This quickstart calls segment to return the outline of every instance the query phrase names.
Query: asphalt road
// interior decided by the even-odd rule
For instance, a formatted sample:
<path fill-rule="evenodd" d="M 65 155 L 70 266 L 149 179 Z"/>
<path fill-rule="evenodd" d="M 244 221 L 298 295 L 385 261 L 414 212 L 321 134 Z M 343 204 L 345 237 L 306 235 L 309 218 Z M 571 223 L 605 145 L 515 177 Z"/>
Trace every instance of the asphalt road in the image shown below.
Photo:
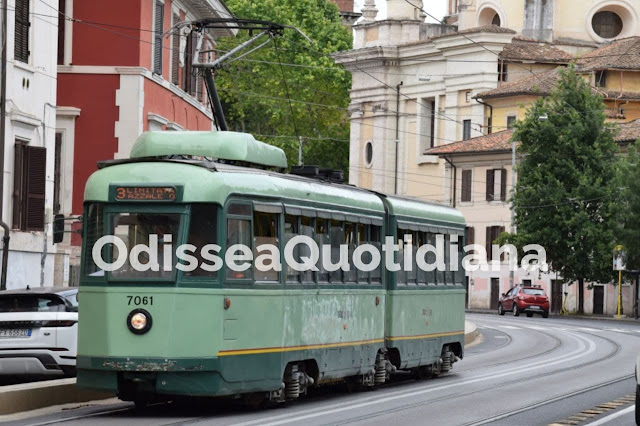
<path fill-rule="evenodd" d="M 55 412 L 7 424 L 22 425 L 39 425 L 57 423 L 68 425 L 161 425 L 174 424 L 205 425 L 279 425 L 304 423 L 305 426 L 346 424 L 361 425 L 415 424 L 424 425 L 478 425 L 483 424 L 514 425 L 583 424 L 634 425 L 634 410 L 631 399 L 635 391 L 633 372 L 636 357 L 640 352 L 640 324 L 599 320 L 548 319 L 490 315 L 470 314 L 468 318 L 479 326 L 483 335 L 482 342 L 467 348 L 465 359 L 455 365 L 451 373 L 440 378 L 420 381 L 407 376 L 372 391 L 351 393 L 339 386 L 325 388 L 301 400 L 272 409 L 254 410 L 211 401 L 192 405 L 161 404 L 138 411 L 127 403 L 87 406 Z"/>

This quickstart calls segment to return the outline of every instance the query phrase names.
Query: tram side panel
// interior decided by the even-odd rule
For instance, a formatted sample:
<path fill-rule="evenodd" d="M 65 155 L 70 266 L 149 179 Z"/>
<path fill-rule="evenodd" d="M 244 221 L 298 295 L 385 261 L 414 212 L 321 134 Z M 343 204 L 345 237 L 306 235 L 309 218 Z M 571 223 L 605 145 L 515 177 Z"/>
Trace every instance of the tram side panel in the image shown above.
<path fill-rule="evenodd" d="M 443 347 L 450 345 L 453 352 L 458 356 L 462 355 L 464 344 L 464 289 L 450 288 L 446 289 L 411 289 L 389 290 L 387 305 L 388 314 L 386 343 L 391 353 L 390 357 L 392 362 L 400 364 L 395 366 L 403 370 L 436 363 L 442 354 Z"/>

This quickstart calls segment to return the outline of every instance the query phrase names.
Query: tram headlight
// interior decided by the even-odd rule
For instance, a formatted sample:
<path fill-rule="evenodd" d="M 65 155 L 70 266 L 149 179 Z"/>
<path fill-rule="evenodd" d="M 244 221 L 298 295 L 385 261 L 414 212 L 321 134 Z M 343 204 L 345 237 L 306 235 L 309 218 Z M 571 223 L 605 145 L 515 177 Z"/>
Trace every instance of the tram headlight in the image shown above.
<path fill-rule="evenodd" d="M 127 319 L 127 325 L 130 331 L 135 334 L 142 334 L 147 333 L 150 329 L 152 325 L 152 318 L 149 312 L 143 309 L 136 309 L 131 311 Z"/>

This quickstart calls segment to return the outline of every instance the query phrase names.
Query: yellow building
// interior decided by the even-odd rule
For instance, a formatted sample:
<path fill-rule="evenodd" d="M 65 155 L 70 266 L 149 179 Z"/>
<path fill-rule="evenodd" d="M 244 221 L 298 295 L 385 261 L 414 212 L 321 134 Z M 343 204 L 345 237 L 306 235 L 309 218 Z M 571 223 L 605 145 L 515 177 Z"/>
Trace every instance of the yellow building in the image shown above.
<path fill-rule="evenodd" d="M 609 119 L 625 124 L 624 136 L 631 140 L 640 134 L 640 101 L 640 29 L 638 25 L 640 5 L 626 0 L 450 0 L 446 23 L 433 23 L 421 1 L 387 0 L 387 19 L 377 20 L 376 0 L 365 0 L 362 21 L 354 27 L 354 50 L 337 53 L 334 58 L 352 73 L 350 157 L 350 184 L 382 192 L 403 195 L 455 206 L 463 212 L 475 241 L 484 244 L 511 227 L 511 213 L 508 198 L 514 183 L 512 149 L 508 128 L 525 114 L 528 107 L 538 98 L 549 94 L 557 81 L 559 68 L 575 62 L 584 76 L 605 99 Z M 501 272 L 475 272 L 468 276 L 469 307 L 494 308 L 500 295 L 513 285 L 530 281 L 543 286 L 552 297 L 552 310 L 559 310 L 564 292 L 569 292 L 568 308 L 575 307 L 576 286 L 561 285 L 555 276 L 548 274 L 532 276 L 521 270 L 510 276 L 505 265 Z M 608 290 L 586 291 L 585 311 L 612 313 L 615 309 L 615 299 Z M 625 309 L 631 309 L 631 299 L 625 286 Z"/>

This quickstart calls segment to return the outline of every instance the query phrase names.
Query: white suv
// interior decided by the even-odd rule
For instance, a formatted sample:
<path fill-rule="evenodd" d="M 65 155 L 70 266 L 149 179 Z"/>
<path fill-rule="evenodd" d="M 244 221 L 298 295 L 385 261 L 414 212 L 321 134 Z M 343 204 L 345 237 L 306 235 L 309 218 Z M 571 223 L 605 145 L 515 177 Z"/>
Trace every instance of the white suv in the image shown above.
<path fill-rule="evenodd" d="M 0 376 L 35 375 L 60 376 L 74 376 L 76 368 L 78 307 L 77 289 L 73 288 L 54 287 L 36 288 L 32 289 L 28 289 L 4 291 L 0 292 Z"/>

